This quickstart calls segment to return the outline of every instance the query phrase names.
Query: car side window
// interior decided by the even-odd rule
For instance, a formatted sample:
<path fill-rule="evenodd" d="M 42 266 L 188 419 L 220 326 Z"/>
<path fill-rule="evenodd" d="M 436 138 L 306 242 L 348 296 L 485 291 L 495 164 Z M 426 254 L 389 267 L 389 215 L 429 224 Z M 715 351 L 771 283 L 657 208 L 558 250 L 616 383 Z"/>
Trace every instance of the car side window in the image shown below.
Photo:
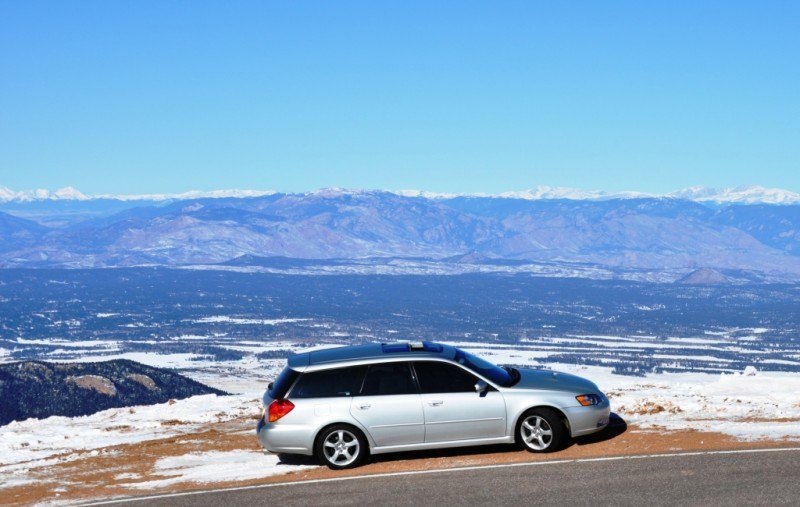
<path fill-rule="evenodd" d="M 367 367 L 363 366 L 356 366 L 311 372 L 303 374 L 292 389 L 289 399 L 335 397 L 356 395 L 361 387 Z"/>
<path fill-rule="evenodd" d="M 411 373 L 410 364 L 403 362 L 396 363 L 386 363 L 370 365 L 360 394 L 367 396 L 376 395 L 387 395 L 418 394 L 417 388 L 413 380 Z"/>
<path fill-rule="evenodd" d="M 467 392 L 474 392 L 476 383 L 478 378 L 459 367 L 448 363 L 436 361 L 420 361 L 414 363 L 414 368 L 416 372 L 420 387 L 422 393 L 444 393 Z"/>

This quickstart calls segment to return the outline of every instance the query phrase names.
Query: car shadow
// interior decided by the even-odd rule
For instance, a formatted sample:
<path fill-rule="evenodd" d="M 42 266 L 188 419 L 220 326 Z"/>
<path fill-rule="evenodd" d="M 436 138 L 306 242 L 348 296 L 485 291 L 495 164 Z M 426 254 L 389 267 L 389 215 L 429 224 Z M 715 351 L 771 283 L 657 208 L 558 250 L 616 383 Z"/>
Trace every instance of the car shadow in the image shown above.
<path fill-rule="evenodd" d="M 522 452 L 517 446 L 505 444 L 468 447 L 460 447 L 430 450 L 400 452 L 394 453 L 374 455 L 370 457 L 369 462 L 374 463 L 390 462 L 394 461 L 439 458 L 474 456 L 490 454 L 515 453 Z M 607 427 L 599 432 L 589 435 L 572 439 L 563 449 L 566 449 L 576 445 L 581 446 L 595 444 L 614 439 L 627 431 L 627 424 L 617 413 L 612 413 Z M 318 465 L 319 461 L 315 457 L 309 456 L 279 454 L 280 463 L 290 465 Z"/>
<path fill-rule="evenodd" d="M 608 424 L 605 429 L 596 433 L 580 437 L 575 438 L 564 448 L 568 448 L 574 445 L 580 446 L 594 444 L 610 440 L 619 436 L 627 431 L 627 424 L 624 419 L 615 413 L 611 413 Z"/>

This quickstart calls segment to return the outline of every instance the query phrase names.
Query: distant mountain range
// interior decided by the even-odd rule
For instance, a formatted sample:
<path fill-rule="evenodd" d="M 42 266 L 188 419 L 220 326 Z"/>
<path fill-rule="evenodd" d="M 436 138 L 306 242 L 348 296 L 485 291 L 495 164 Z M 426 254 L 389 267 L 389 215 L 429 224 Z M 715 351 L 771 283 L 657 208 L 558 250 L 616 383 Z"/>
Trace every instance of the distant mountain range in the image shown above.
<path fill-rule="evenodd" d="M 139 199 L 70 197 L 74 192 L 28 199 L 14 198 L 0 203 L 0 267 L 107 267 L 149 265 L 304 272 L 386 272 L 411 266 L 430 272 L 454 273 L 462 269 L 524 271 L 560 276 L 647 277 L 674 281 L 702 268 L 721 272 L 721 276 L 699 276 L 694 279 L 732 280 L 800 280 L 800 196 L 791 192 L 752 187 L 715 193 L 695 187 L 668 197 L 593 193 L 573 194 L 563 189 L 538 189 L 524 195 L 482 196 L 433 195 L 417 192 L 351 191 L 331 189 L 299 194 L 270 193 L 220 194 L 213 197 L 151 196 Z"/>
<path fill-rule="evenodd" d="M 633 191 L 613 192 L 583 190 L 565 187 L 538 186 L 533 189 L 495 194 L 481 193 L 444 193 L 415 190 L 403 190 L 392 193 L 409 197 L 424 197 L 434 199 L 449 199 L 457 197 L 495 197 L 534 200 L 545 199 L 600 200 L 627 198 L 674 198 L 713 203 L 729 203 L 800 204 L 800 193 L 786 190 L 752 185 L 733 188 L 716 189 L 700 186 L 695 186 L 664 194 L 657 194 Z M 0 203 L 42 201 L 87 201 L 91 200 L 120 201 L 163 201 L 208 198 L 236 198 L 257 197 L 279 193 L 271 190 L 243 190 L 237 189 L 206 191 L 191 191 L 175 194 L 111 194 L 87 195 L 73 187 L 66 187 L 53 191 L 43 189 L 15 191 L 0 185 Z M 304 195 L 337 192 L 348 192 L 340 189 L 324 189 Z"/>
<path fill-rule="evenodd" d="M 0 365 L 0 426 L 12 421 L 33 418 L 44 418 L 56 415 L 73 417 L 87 415 L 106 409 L 130 406 L 155 404 L 202 394 L 226 394 L 220 390 L 214 389 L 170 371 L 152 367 L 128 360 L 114 360 L 92 363 L 52 363 L 37 361 L 14 362 Z"/>

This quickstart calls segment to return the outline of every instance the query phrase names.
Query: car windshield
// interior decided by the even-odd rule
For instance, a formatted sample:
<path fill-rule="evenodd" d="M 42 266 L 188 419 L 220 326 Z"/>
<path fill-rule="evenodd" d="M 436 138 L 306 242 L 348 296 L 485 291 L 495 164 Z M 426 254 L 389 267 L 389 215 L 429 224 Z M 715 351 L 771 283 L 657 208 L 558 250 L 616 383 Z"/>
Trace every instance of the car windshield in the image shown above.
<path fill-rule="evenodd" d="M 464 351 L 460 349 L 456 349 L 455 360 L 460 364 L 501 386 L 505 387 L 509 387 L 515 383 L 515 379 L 510 372 L 490 362 Z"/>

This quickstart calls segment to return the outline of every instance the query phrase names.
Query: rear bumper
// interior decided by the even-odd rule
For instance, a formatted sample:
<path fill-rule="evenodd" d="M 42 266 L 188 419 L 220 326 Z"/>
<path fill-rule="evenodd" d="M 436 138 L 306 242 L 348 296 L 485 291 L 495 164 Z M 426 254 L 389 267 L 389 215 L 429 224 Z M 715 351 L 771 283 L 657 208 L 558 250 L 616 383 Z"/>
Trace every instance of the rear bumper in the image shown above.
<path fill-rule="evenodd" d="M 308 435 L 312 434 L 309 427 L 304 426 L 268 423 L 262 415 L 257 424 L 256 432 L 260 445 L 264 450 L 275 453 L 299 454 L 304 455 L 313 455 L 313 443 L 308 443 Z"/>
<path fill-rule="evenodd" d="M 605 396 L 602 404 L 585 407 L 582 406 L 566 408 L 564 411 L 570 423 L 571 436 L 576 437 L 593 433 L 603 430 L 609 424 L 610 414 L 610 404 Z"/>

